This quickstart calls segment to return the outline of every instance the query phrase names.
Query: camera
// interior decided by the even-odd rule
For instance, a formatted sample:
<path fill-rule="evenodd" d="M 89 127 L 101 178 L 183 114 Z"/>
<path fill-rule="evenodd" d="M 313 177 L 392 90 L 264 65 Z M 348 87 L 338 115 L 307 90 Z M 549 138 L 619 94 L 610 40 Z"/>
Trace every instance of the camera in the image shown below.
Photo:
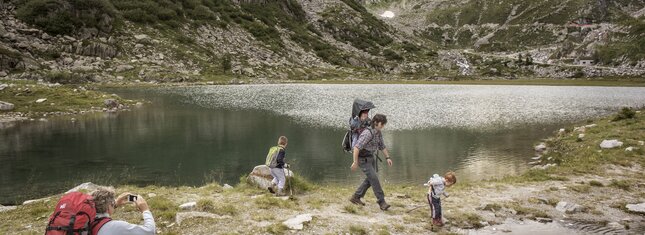
<path fill-rule="evenodd" d="M 135 195 L 128 195 L 128 201 L 131 202 L 135 202 L 137 200 L 137 196 Z"/>

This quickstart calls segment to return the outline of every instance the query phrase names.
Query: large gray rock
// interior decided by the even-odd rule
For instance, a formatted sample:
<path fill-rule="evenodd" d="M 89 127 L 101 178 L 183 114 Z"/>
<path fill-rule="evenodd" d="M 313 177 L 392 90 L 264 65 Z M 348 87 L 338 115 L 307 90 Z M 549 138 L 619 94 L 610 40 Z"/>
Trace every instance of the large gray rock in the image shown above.
<path fill-rule="evenodd" d="M 302 230 L 304 226 L 303 223 L 310 222 L 312 219 L 312 215 L 310 214 L 302 214 L 292 218 L 288 219 L 288 220 L 283 222 L 284 225 L 293 230 Z"/>
<path fill-rule="evenodd" d="M 273 178 L 269 167 L 265 165 L 259 165 L 255 167 L 254 167 L 253 171 L 250 173 L 247 179 L 248 183 L 249 183 L 263 189 L 265 189 L 271 186 L 271 182 Z M 292 176 L 294 174 L 289 170 L 284 168 L 285 174 L 288 178 Z"/>
<path fill-rule="evenodd" d="M 0 111 L 10 111 L 14 109 L 14 104 L 2 101 L 0 101 Z"/>
<path fill-rule="evenodd" d="M 619 147 L 623 145 L 623 142 L 614 139 L 612 140 L 604 140 L 600 143 L 600 147 L 604 149 L 609 149 Z"/>
<path fill-rule="evenodd" d="M 627 210 L 634 213 L 640 213 L 645 214 L 645 203 L 642 203 L 638 204 L 627 204 L 626 207 Z"/>
<path fill-rule="evenodd" d="M 566 201 L 560 201 L 556 206 L 556 208 L 555 209 L 561 212 L 566 213 L 573 213 L 584 212 L 585 210 L 586 209 L 582 206 L 574 203 L 564 202 Z"/>

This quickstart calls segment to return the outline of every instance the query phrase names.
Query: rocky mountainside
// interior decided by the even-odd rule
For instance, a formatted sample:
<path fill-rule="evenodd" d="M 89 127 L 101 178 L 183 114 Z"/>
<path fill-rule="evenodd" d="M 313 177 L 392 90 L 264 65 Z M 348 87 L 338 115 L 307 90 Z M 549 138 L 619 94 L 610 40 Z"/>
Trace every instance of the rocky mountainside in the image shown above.
<path fill-rule="evenodd" d="M 271 80 L 347 79 L 358 78 L 383 79 L 421 79 L 547 77 L 637 76 L 645 73 L 642 37 L 645 27 L 642 16 L 645 3 L 635 0 L 607 1 L 543 1 L 533 3 L 516 0 L 505 0 L 498 2 L 462 0 L 456 2 L 440 0 L 407 1 L 377 0 L 138 0 L 0 0 L 0 77 L 23 78 L 65 83 L 116 81 L 167 82 L 198 81 L 227 82 L 245 80 L 260 82 Z M 573 65 L 575 59 L 593 57 L 598 66 L 582 67 Z M 385 10 L 395 11 L 395 18 L 384 18 L 379 15 Z M 591 23 L 573 27 L 571 21 L 591 19 Z M 580 7 L 585 3 L 595 4 L 588 7 Z"/>
<path fill-rule="evenodd" d="M 380 14 L 385 11 L 393 11 L 397 16 L 384 21 L 409 35 L 419 37 L 441 45 L 445 49 L 469 49 L 479 53 L 495 54 L 513 58 L 530 57 L 535 62 L 547 64 L 574 64 L 577 60 L 591 59 L 596 65 L 640 69 L 645 68 L 645 17 L 645 2 L 637 0 L 620 0 L 616 1 L 600 0 L 565 1 L 557 0 L 528 1 L 514 0 L 489 1 L 473 0 L 461 0 L 457 1 L 435 0 L 408 1 L 403 0 L 367 0 L 368 8 L 375 14 Z"/>

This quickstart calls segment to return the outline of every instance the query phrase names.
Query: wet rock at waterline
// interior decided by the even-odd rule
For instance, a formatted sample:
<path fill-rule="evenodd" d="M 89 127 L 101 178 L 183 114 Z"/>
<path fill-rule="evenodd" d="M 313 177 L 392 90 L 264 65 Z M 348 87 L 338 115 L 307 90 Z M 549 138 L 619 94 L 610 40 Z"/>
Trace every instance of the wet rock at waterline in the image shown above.
<path fill-rule="evenodd" d="M 254 167 L 253 171 L 250 173 L 247 179 L 248 183 L 249 183 L 263 189 L 265 189 L 272 186 L 271 182 L 273 178 L 271 175 L 271 171 L 269 167 L 265 165 L 259 165 L 255 167 Z M 287 177 L 291 177 L 293 174 L 290 170 L 286 169 L 284 169 L 285 173 Z"/>
<path fill-rule="evenodd" d="M 638 213 L 645 214 L 645 203 L 642 203 L 638 204 L 628 204 L 625 206 L 627 210 L 634 213 Z"/>
<path fill-rule="evenodd" d="M 42 103 L 48 100 L 46 99 L 48 98 L 40 98 L 42 99 L 38 99 L 34 102 L 38 103 Z"/>
<path fill-rule="evenodd" d="M 10 111 L 14 109 L 14 104 L 2 101 L 0 101 L 0 111 Z"/>
<path fill-rule="evenodd" d="M 538 152 L 542 152 L 546 150 L 547 147 L 546 147 L 545 143 L 540 143 L 540 144 L 534 147 L 534 150 Z"/>
<path fill-rule="evenodd" d="M 556 210 L 565 213 L 570 213 L 568 214 L 583 212 L 585 211 L 585 207 L 582 206 L 577 204 L 563 201 L 560 201 L 556 206 Z"/>
<path fill-rule="evenodd" d="M 600 143 L 600 147 L 604 149 L 609 149 L 619 147 L 623 145 L 623 142 L 614 139 L 612 140 L 604 140 Z"/>
<path fill-rule="evenodd" d="M 104 105 L 108 108 L 117 108 L 119 106 L 119 102 L 115 99 L 108 99 L 104 100 Z"/>

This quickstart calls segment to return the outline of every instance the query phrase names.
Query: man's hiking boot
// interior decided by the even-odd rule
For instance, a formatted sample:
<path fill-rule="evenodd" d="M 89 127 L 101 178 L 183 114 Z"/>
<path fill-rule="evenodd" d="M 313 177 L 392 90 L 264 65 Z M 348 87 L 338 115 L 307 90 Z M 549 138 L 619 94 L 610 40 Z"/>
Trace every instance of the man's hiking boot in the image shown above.
<path fill-rule="evenodd" d="M 365 203 L 362 202 L 361 199 L 354 196 L 352 196 L 349 201 L 354 204 L 358 205 L 365 206 Z"/>
<path fill-rule="evenodd" d="M 267 188 L 270 193 L 275 194 L 276 193 L 273 187 L 269 187 Z"/>
<path fill-rule="evenodd" d="M 381 202 L 383 203 L 379 203 L 380 209 L 384 211 L 388 210 L 391 206 L 385 202 Z"/>

